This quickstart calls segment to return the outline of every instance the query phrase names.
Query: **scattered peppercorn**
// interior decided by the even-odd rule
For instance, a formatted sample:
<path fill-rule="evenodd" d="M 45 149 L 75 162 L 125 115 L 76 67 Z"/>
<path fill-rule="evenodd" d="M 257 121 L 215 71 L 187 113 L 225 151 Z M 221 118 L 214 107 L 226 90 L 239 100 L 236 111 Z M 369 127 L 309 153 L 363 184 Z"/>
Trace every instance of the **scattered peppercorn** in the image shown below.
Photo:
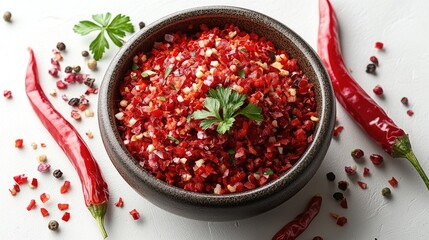
<path fill-rule="evenodd" d="M 376 85 L 373 89 L 374 94 L 378 95 L 378 96 L 383 94 L 383 89 L 380 85 Z"/>
<path fill-rule="evenodd" d="M 81 67 L 79 65 L 75 65 L 73 68 L 73 70 L 75 73 L 79 73 L 81 71 Z"/>
<path fill-rule="evenodd" d="M 139 24 L 139 28 L 141 29 L 145 27 L 145 23 L 142 21 L 140 21 Z"/>
<path fill-rule="evenodd" d="M 340 125 L 341 126 L 336 127 L 334 130 L 333 135 L 334 137 L 338 137 L 342 131 L 343 131 L 344 127 Z"/>
<path fill-rule="evenodd" d="M 64 51 L 66 49 L 66 45 L 62 42 L 58 42 L 56 46 L 59 51 Z"/>
<path fill-rule="evenodd" d="M 354 166 L 345 166 L 345 172 L 349 175 L 354 175 L 356 172 L 356 165 L 352 165 Z"/>
<path fill-rule="evenodd" d="M 338 184 L 338 188 L 343 191 L 347 190 L 348 186 L 348 182 L 343 180 L 341 181 L 339 181 Z"/>
<path fill-rule="evenodd" d="M 11 98 L 12 98 L 12 92 L 10 90 L 6 90 L 3 92 L 3 96 L 8 99 Z"/>
<path fill-rule="evenodd" d="M 381 42 L 375 42 L 375 48 L 376 48 L 380 50 L 382 50 L 384 46 L 385 45 Z"/>
<path fill-rule="evenodd" d="M 56 178 L 61 178 L 63 174 L 61 170 L 59 169 L 57 169 L 53 171 L 53 176 Z"/>
<path fill-rule="evenodd" d="M 370 157 L 370 159 L 374 165 L 381 165 L 383 162 L 383 157 L 381 155 L 377 154 L 372 154 Z"/>
<path fill-rule="evenodd" d="M 92 59 L 88 60 L 88 61 L 87 65 L 90 70 L 95 70 L 97 67 L 97 61 L 95 59 Z"/>
<path fill-rule="evenodd" d="M 402 104 L 407 106 L 408 104 L 408 98 L 407 97 L 403 97 L 402 96 L 401 101 Z"/>
<path fill-rule="evenodd" d="M 9 22 L 11 21 L 12 15 L 10 11 L 6 11 L 3 15 L 3 17 L 4 21 Z"/>
<path fill-rule="evenodd" d="M 391 196 L 391 192 L 390 188 L 386 187 L 382 189 L 382 195 L 386 197 L 390 197 Z"/>
<path fill-rule="evenodd" d="M 339 192 L 335 192 L 333 195 L 333 198 L 338 201 L 343 199 L 344 197 L 343 193 Z"/>
<path fill-rule="evenodd" d="M 330 181 L 334 181 L 336 177 L 334 173 L 332 172 L 330 172 L 326 174 L 326 176 L 329 182 Z"/>
<path fill-rule="evenodd" d="M 53 220 L 51 220 L 48 225 L 48 228 L 51 230 L 56 231 L 58 229 L 59 225 L 59 223 L 57 221 Z"/>
<path fill-rule="evenodd" d="M 355 149 L 351 152 L 351 156 L 355 159 L 359 159 L 363 157 L 364 155 L 364 151 L 361 149 Z"/>
<path fill-rule="evenodd" d="M 71 73 L 73 70 L 74 69 L 70 66 L 66 66 L 64 72 L 67 73 Z"/>
<path fill-rule="evenodd" d="M 370 61 L 376 65 L 378 65 L 379 61 L 378 63 L 378 58 L 375 56 L 371 56 L 370 59 Z"/>
<path fill-rule="evenodd" d="M 376 65 L 372 63 L 370 64 L 368 64 L 366 68 L 366 72 L 369 73 L 373 74 L 374 72 L 375 74 L 376 69 Z"/>
<path fill-rule="evenodd" d="M 409 117 L 410 115 L 410 117 L 414 115 L 414 112 L 411 110 L 407 110 L 407 112 L 406 112 Z"/>
<path fill-rule="evenodd" d="M 366 189 L 367 188 L 367 184 L 366 183 L 361 181 L 357 181 L 357 182 L 361 189 Z"/>
<path fill-rule="evenodd" d="M 85 50 L 84 49 L 81 53 L 82 56 L 84 57 L 88 57 L 89 56 L 89 52 Z"/>

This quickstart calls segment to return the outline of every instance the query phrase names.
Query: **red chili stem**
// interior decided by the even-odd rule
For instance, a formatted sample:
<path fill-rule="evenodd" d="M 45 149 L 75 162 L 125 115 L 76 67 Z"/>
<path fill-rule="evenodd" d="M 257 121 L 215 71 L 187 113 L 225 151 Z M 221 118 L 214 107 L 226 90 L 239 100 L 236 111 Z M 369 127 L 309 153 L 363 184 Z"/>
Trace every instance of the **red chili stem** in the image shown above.
<path fill-rule="evenodd" d="M 29 48 L 30 57 L 25 80 L 26 92 L 31 105 L 34 111 L 46 128 L 67 156 L 77 172 L 81 182 L 85 203 L 97 222 L 104 238 L 106 238 L 107 234 L 103 224 L 104 217 L 106 212 L 109 195 L 108 191 L 108 187 L 102 176 L 99 166 L 82 138 L 76 130 L 54 107 L 44 93 L 39 81 L 36 61 L 33 50 Z"/>
<path fill-rule="evenodd" d="M 408 159 L 410 163 L 414 166 L 425 183 L 429 190 L 429 180 L 413 152 L 411 146 L 408 136 L 403 129 L 397 126 L 381 107 L 363 90 L 350 74 L 346 67 L 342 56 L 339 36 L 338 31 L 338 23 L 332 6 L 328 0 L 319 0 L 319 14 L 318 53 L 330 77 L 337 100 L 362 129 L 388 153 L 393 157 L 399 157 Z"/>
<path fill-rule="evenodd" d="M 310 201 L 307 207 L 304 212 L 296 216 L 295 219 L 288 223 L 273 236 L 272 240 L 293 240 L 305 231 L 305 230 L 310 224 L 312 220 L 316 217 L 320 210 L 322 201 L 322 197 L 319 195 L 315 195 Z"/>

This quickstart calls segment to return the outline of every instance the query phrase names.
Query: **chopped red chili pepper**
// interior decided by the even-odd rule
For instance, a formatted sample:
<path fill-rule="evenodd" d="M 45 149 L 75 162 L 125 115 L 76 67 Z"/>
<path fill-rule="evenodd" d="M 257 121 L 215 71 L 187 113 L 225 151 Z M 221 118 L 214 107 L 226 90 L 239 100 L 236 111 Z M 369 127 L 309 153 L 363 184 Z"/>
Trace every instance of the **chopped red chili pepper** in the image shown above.
<path fill-rule="evenodd" d="M 7 99 L 12 97 L 12 92 L 10 90 L 5 90 L 3 93 L 3 95 L 6 99 L 7 97 Z"/>
<path fill-rule="evenodd" d="M 343 131 L 344 127 L 340 125 L 341 126 L 338 126 L 334 129 L 333 134 L 334 137 L 338 137 L 341 132 Z"/>
<path fill-rule="evenodd" d="M 65 212 L 62 217 L 61 219 L 66 222 L 68 222 L 70 218 L 70 213 L 69 212 Z"/>
<path fill-rule="evenodd" d="M 36 206 L 36 202 L 35 199 L 31 199 L 29 204 L 28 205 L 26 209 L 28 210 L 26 211 L 29 211 L 35 207 Z"/>
<path fill-rule="evenodd" d="M 301 234 L 302 234 L 319 212 L 321 207 L 322 200 L 321 196 L 317 195 L 311 199 L 304 212 L 296 216 L 295 219 L 288 223 L 273 236 L 272 240 L 292 240 L 297 238 Z"/>
<path fill-rule="evenodd" d="M 42 207 L 40 210 L 43 217 L 45 217 L 49 215 L 49 211 L 45 208 Z"/>
<path fill-rule="evenodd" d="M 366 183 L 361 181 L 357 181 L 357 182 L 361 189 L 367 189 L 367 184 Z"/>
<path fill-rule="evenodd" d="M 67 89 L 67 84 L 61 80 L 58 80 L 56 83 L 57 88 L 60 89 Z"/>
<path fill-rule="evenodd" d="M 19 191 L 20 193 L 20 188 L 18 184 L 14 184 L 11 190 L 10 188 L 9 190 L 12 196 L 15 196 Z"/>
<path fill-rule="evenodd" d="M 135 209 L 134 209 L 129 212 L 131 216 L 132 216 L 134 220 L 138 220 L 140 217 L 140 216 L 139 212 Z"/>
<path fill-rule="evenodd" d="M 13 177 L 14 181 L 18 184 L 20 185 L 28 182 L 28 177 L 24 174 L 20 174 L 22 175 L 17 175 Z"/>
<path fill-rule="evenodd" d="M 36 178 L 32 178 L 31 182 L 29 184 L 30 188 L 37 188 L 38 186 L 38 180 Z"/>
<path fill-rule="evenodd" d="M 42 202 L 43 203 L 47 202 L 50 198 L 50 195 L 46 193 L 42 193 L 40 196 L 40 199 Z"/>
<path fill-rule="evenodd" d="M 349 208 L 348 207 L 347 199 L 344 197 L 344 198 L 340 200 L 340 206 L 345 209 Z"/>
<path fill-rule="evenodd" d="M 69 208 L 69 204 L 67 203 L 58 203 L 57 205 L 59 210 L 63 211 L 61 210 L 67 210 Z"/>
<path fill-rule="evenodd" d="M 124 203 L 122 197 L 119 197 L 118 201 L 115 203 L 115 206 L 118 207 L 123 207 Z"/>
<path fill-rule="evenodd" d="M 70 181 L 66 180 L 62 185 L 60 189 L 60 193 L 63 194 L 67 193 L 69 190 L 71 186 Z"/>
<path fill-rule="evenodd" d="M 22 148 L 23 146 L 23 139 L 16 139 L 15 142 L 15 148 Z"/>
<path fill-rule="evenodd" d="M 371 162 L 375 165 L 377 165 L 377 166 L 382 164 L 383 162 L 383 157 L 381 155 L 377 154 L 372 154 L 370 157 Z"/>
<path fill-rule="evenodd" d="M 388 179 L 389 184 L 393 187 L 397 187 L 398 183 L 398 182 L 395 177 L 392 177 L 389 181 Z"/>
<path fill-rule="evenodd" d="M 365 167 L 363 172 L 363 176 L 365 176 L 365 177 L 370 175 L 370 171 L 369 168 Z"/>
<path fill-rule="evenodd" d="M 376 41 L 374 47 L 380 50 L 382 50 L 384 46 L 385 45 L 381 42 L 377 41 L 377 43 Z"/>

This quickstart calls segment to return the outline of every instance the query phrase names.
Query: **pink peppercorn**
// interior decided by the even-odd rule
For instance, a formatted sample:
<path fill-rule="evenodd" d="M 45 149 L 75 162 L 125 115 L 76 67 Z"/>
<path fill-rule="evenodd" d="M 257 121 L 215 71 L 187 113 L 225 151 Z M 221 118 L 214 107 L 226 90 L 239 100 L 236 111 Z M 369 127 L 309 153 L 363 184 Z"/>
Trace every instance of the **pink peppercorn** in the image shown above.
<path fill-rule="evenodd" d="M 3 92 L 3 96 L 8 99 L 12 97 L 12 92 L 10 90 L 6 90 Z"/>
<path fill-rule="evenodd" d="M 56 83 L 57 88 L 60 89 L 66 89 L 67 88 L 67 84 L 61 80 L 58 80 Z"/>
<path fill-rule="evenodd" d="M 53 77 L 58 77 L 58 69 L 56 68 L 52 68 L 48 70 L 48 73 Z"/>
<path fill-rule="evenodd" d="M 370 157 L 370 159 L 374 165 L 381 165 L 383 162 L 383 157 L 381 155 L 377 154 L 372 154 Z"/>
<path fill-rule="evenodd" d="M 382 95 L 383 93 L 383 89 L 380 85 L 376 85 L 373 89 L 373 92 L 377 95 Z"/>
<path fill-rule="evenodd" d="M 377 65 L 378 65 L 379 61 L 378 63 L 378 58 L 375 56 L 371 56 L 370 59 L 371 62 Z"/>
<path fill-rule="evenodd" d="M 414 112 L 411 110 L 407 110 L 407 115 L 411 117 L 412 116 L 414 115 Z"/>
<path fill-rule="evenodd" d="M 365 167 L 363 172 L 363 176 L 365 177 L 370 175 L 370 171 L 369 168 Z"/>

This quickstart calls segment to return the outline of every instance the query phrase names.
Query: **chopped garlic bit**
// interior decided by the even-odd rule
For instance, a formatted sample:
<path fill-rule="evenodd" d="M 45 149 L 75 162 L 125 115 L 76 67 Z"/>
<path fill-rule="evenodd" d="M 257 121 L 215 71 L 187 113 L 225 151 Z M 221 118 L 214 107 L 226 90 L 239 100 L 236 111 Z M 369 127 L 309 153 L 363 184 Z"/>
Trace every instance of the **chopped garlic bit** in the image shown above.
<path fill-rule="evenodd" d="M 120 112 L 116 114 L 115 113 L 115 117 L 119 120 L 123 120 L 124 118 L 124 113 L 122 112 Z"/>
<path fill-rule="evenodd" d="M 148 153 L 149 152 L 153 152 L 155 150 L 155 146 L 151 144 L 149 144 L 147 148 Z"/>
<path fill-rule="evenodd" d="M 271 64 L 271 66 L 279 70 L 282 70 L 283 66 L 280 62 L 275 62 Z"/>
<path fill-rule="evenodd" d="M 311 120 L 315 122 L 319 122 L 319 118 L 314 116 L 311 116 L 310 119 Z"/>

